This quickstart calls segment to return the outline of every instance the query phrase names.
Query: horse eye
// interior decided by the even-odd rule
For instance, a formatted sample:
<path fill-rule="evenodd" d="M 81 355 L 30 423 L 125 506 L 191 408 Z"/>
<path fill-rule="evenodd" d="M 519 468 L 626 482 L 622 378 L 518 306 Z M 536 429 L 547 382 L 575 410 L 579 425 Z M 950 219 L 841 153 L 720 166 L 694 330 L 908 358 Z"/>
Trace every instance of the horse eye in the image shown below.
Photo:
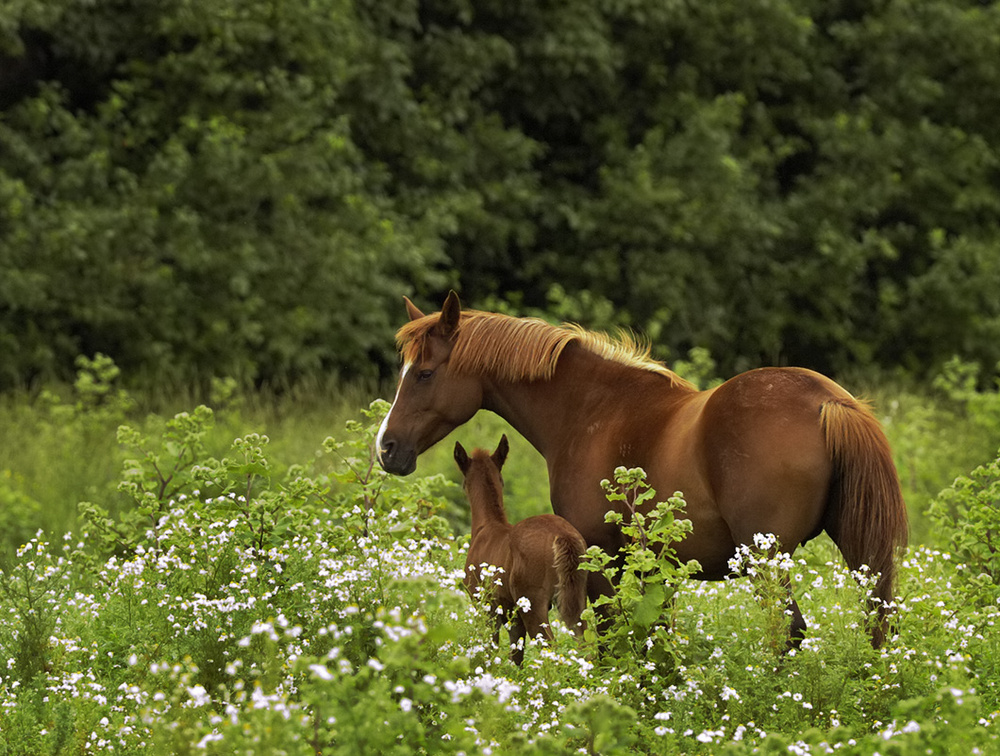
<path fill-rule="evenodd" d="M 418 382 L 423 382 L 428 380 L 434 375 L 434 370 L 426 369 L 419 372 L 417 376 Z"/>

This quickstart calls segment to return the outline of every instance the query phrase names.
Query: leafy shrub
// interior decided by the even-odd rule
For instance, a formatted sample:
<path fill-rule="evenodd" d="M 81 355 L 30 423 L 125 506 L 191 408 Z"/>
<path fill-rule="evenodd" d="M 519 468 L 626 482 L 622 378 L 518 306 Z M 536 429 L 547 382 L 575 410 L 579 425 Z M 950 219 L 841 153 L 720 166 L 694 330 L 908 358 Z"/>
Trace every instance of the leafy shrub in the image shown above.
<path fill-rule="evenodd" d="M 614 472 L 614 481 L 604 480 L 602 485 L 613 508 L 605 515 L 605 521 L 619 527 L 626 539 L 622 554 L 617 556 L 607 553 L 598 547 L 589 547 L 581 569 L 600 574 L 615 588 L 610 595 L 599 596 L 586 616 L 588 625 L 587 636 L 598 643 L 604 661 L 625 668 L 632 666 L 640 679 L 653 669 L 660 675 L 669 675 L 676 664 L 672 631 L 675 596 L 680 584 L 701 568 L 696 560 L 679 563 L 673 546 L 691 531 L 691 521 L 675 517 L 686 506 L 679 493 L 644 510 L 657 494 L 646 482 L 646 473 L 640 468 L 628 469 L 620 466 Z"/>
<path fill-rule="evenodd" d="M 952 553 L 959 564 L 963 578 L 973 588 L 978 601 L 987 604 L 995 603 L 1000 596 L 1000 455 L 992 461 L 977 467 L 967 476 L 960 476 L 932 502 L 928 510 L 928 517 L 936 526 L 936 534 L 942 545 Z"/>
<path fill-rule="evenodd" d="M 9 470 L 1 470 L 0 475 L 0 531 L 3 535 L 3 547 L 12 549 L 25 544 L 34 533 L 41 516 L 42 506 L 26 493 L 24 481 Z"/>
<path fill-rule="evenodd" d="M 79 491 L 108 497 L 107 507 L 116 511 L 122 502 L 114 496 L 117 460 L 114 456 L 113 430 L 135 407 L 134 398 L 120 386 L 121 372 L 108 356 L 98 354 L 92 359 L 78 356 L 76 380 L 65 392 L 44 389 L 31 401 L 12 397 L 4 415 L 4 445 L 0 449 L 5 459 L 0 465 L 0 519 L 6 527 L 0 528 L 0 550 L 11 551 L 22 545 L 40 528 L 59 534 L 75 526 L 74 509 Z"/>
<path fill-rule="evenodd" d="M 68 563 L 64 556 L 54 556 L 49 552 L 47 543 L 34 537 L 17 550 L 16 560 L 8 570 L 0 570 L 0 593 L 9 612 L 20 619 L 20 624 L 5 640 L 11 647 L 12 655 L 8 662 L 8 669 L 12 669 L 16 680 L 27 689 L 33 687 L 37 678 L 48 670 L 50 663 L 49 639 L 58 624 L 59 606 L 66 598 L 64 584 L 68 576 Z"/>
<path fill-rule="evenodd" d="M 125 510 L 116 521 L 111 518 L 107 508 L 88 502 L 80 502 L 79 509 L 93 536 L 109 551 L 131 551 L 147 539 L 147 529 L 154 528 L 173 502 L 186 499 L 196 491 L 200 478 L 198 474 L 204 455 L 203 437 L 213 423 L 213 412 L 202 405 L 192 413 L 180 413 L 167 422 L 156 449 L 133 427 L 125 425 L 119 427 L 117 436 L 120 444 L 139 454 L 138 458 L 125 460 L 118 489 L 132 500 L 133 506 Z"/>
<path fill-rule="evenodd" d="M 1000 429 L 1000 385 L 1000 379 L 994 379 L 993 384 L 986 391 L 981 388 L 981 366 L 954 356 L 943 365 L 941 372 L 932 381 L 934 387 L 963 409 L 972 422 L 994 437 Z"/>

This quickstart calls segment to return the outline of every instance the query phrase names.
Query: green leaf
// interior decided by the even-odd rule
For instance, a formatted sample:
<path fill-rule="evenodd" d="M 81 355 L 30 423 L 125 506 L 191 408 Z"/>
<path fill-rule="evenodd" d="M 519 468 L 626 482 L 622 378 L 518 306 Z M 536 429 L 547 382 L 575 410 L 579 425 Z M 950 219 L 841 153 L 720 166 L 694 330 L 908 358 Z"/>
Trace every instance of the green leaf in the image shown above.
<path fill-rule="evenodd" d="M 666 595 L 665 586 L 661 583 L 647 584 L 645 593 L 635 606 L 632 615 L 634 625 L 645 630 L 659 620 Z"/>

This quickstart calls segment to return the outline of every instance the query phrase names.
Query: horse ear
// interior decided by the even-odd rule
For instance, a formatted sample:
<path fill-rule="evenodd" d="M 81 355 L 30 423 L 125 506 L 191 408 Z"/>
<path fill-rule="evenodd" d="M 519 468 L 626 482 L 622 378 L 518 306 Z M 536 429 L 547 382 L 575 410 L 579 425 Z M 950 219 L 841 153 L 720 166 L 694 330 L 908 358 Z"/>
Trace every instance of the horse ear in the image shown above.
<path fill-rule="evenodd" d="M 461 304 L 458 296 L 454 290 L 451 290 L 448 295 L 442 307 L 440 318 L 437 325 L 437 332 L 444 337 L 448 337 L 452 335 L 458 326 L 461 313 Z"/>
<path fill-rule="evenodd" d="M 404 300 L 409 319 L 412 321 L 424 317 L 424 313 L 420 310 L 404 295 Z"/>
<path fill-rule="evenodd" d="M 468 470 L 470 464 L 470 460 L 466 451 L 460 442 L 455 442 L 454 457 L 457 465 L 464 475 Z"/>
<path fill-rule="evenodd" d="M 505 434 L 503 434 L 497 448 L 491 456 L 497 468 L 501 469 L 506 459 L 509 452 L 509 443 Z"/>

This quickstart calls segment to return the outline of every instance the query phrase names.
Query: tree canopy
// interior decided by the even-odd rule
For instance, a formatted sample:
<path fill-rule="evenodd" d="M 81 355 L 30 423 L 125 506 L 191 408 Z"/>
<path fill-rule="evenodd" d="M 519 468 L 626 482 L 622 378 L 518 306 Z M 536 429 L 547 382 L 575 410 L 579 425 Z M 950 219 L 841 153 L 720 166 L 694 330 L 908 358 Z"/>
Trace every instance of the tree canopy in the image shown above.
<path fill-rule="evenodd" d="M 432 307 L 450 286 L 469 304 L 642 331 L 673 355 L 706 346 L 726 373 L 762 364 L 803 364 L 833 373 L 859 364 L 927 372 L 957 352 L 992 369 L 1000 356 L 1000 3 L 959 0 L 753 0 L 701 3 L 666 0 L 393 0 L 17 0 L 0 5 L 0 388 L 69 375 L 76 355 L 108 354 L 135 380 L 199 381 L 218 374 L 278 383 L 325 371 L 348 377 L 386 374 L 395 364 L 392 335 L 402 318 L 402 293 Z"/>

